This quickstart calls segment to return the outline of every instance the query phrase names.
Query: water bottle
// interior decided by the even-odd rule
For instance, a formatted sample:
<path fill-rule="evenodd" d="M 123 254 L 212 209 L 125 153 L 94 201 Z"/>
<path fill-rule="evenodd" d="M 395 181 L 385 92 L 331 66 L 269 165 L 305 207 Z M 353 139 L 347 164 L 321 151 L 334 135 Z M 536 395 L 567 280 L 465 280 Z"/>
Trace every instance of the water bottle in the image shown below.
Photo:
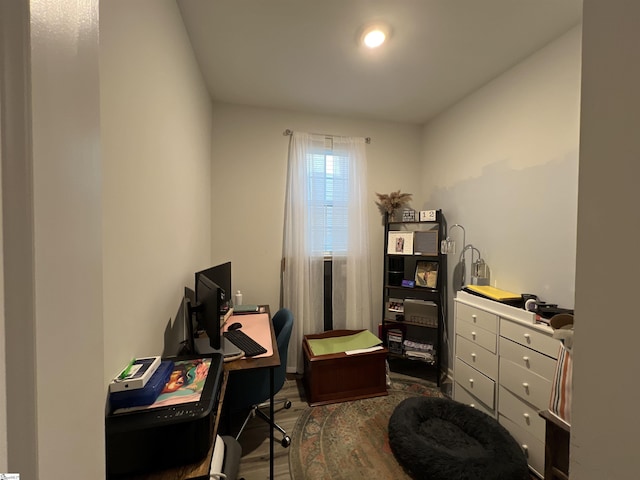
<path fill-rule="evenodd" d="M 237 291 L 234 297 L 234 305 L 238 306 L 241 305 L 242 305 L 242 294 L 240 290 L 237 290 Z"/>

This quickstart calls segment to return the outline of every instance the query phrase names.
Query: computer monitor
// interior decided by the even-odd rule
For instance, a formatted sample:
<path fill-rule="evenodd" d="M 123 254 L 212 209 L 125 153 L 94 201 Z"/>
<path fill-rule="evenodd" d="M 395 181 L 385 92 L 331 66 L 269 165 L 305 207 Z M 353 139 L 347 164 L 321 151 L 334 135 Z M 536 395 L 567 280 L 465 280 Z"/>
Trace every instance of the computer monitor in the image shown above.
<path fill-rule="evenodd" d="M 185 328 L 184 329 L 185 335 L 186 337 L 184 343 L 187 352 L 191 353 L 195 352 L 195 345 L 194 341 L 196 332 L 196 328 L 194 326 L 194 308 L 196 304 L 195 295 L 195 291 L 188 287 L 184 287 L 184 293 L 182 307 Z"/>
<path fill-rule="evenodd" d="M 202 271 L 196 272 L 195 277 L 196 284 L 197 284 L 199 276 L 204 275 L 223 290 L 225 296 L 224 297 L 225 305 L 223 305 L 224 308 L 228 308 L 228 304 L 232 297 L 231 283 L 232 279 L 231 270 L 231 262 L 227 262 L 222 264 L 211 267 Z"/>
<path fill-rule="evenodd" d="M 225 296 L 224 290 L 210 279 L 207 275 L 201 274 L 196 274 L 196 288 L 195 290 L 196 304 L 191 310 L 195 312 L 198 319 L 198 324 L 206 333 L 209 339 L 210 347 L 215 350 L 221 349 L 220 318 L 224 311 Z"/>

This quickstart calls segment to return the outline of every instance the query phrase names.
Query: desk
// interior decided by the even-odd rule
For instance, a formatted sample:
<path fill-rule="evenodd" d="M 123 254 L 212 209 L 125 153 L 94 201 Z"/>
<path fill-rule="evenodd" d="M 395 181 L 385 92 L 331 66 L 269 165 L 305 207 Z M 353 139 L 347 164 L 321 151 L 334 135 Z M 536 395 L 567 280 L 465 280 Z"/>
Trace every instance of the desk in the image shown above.
<path fill-rule="evenodd" d="M 234 371 L 261 368 L 270 368 L 270 416 L 273 417 L 274 409 L 273 401 L 274 385 L 273 369 L 280 365 L 280 360 L 273 324 L 269 322 L 274 355 L 262 358 L 244 358 L 230 362 L 224 364 L 223 381 L 213 431 L 214 439 L 217 434 L 229 372 Z M 212 446 L 204 459 L 196 463 L 150 473 L 126 477 L 129 480 L 175 480 L 208 479 L 212 455 L 215 442 L 212 442 Z M 270 434 L 270 478 L 273 479 L 274 473 L 274 434 L 272 428 Z M 263 306 L 263 311 L 271 316 L 268 306 Z"/>
<path fill-rule="evenodd" d="M 225 369 L 225 373 L 236 371 L 260 368 L 269 368 L 270 374 L 270 397 L 269 414 L 270 418 L 274 418 L 274 405 L 273 401 L 274 391 L 274 368 L 280 366 L 280 358 L 277 346 L 273 325 L 270 321 L 270 326 L 271 340 L 273 348 L 273 355 L 261 358 L 244 358 L 224 364 Z M 274 465 L 273 461 L 274 455 L 274 435 L 273 428 L 270 428 L 270 453 L 269 457 L 270 463 L 270 479 L 274 478 Z M 263 310 L 271 316 L 268 306 L 261 306 L 261 312 Z M 234 315 L 228 322 L 233 322 Z M 238 315 L 239 319 L 244 315 Z"/>

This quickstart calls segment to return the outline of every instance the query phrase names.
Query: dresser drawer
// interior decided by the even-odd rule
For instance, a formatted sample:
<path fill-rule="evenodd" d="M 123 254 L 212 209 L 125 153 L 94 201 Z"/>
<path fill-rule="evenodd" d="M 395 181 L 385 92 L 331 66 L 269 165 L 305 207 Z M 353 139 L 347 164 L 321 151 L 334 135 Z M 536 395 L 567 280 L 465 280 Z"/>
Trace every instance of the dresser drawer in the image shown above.
<path fill-rule="evenodd" d="M 473 325 L 482 327 L 487 330 L 497 334 L 498 316 L 477 308 L 458 302 L 456 305 L 456 318 L 467 322 Z"/>
<path fill-rule="evenodd" d="M 502 318 L 500 320 L 500 336 L 507 338 L 515 342 L 535 350 L 555 359 L 557 359 L 559 348 L 559 340 L 553 338 L 545 333 L 528 327 L 518 323 Z"/>
<path fill-rule="evenodd" d="M 499 423 L 502 425 L 508 430 L 524 451 L 528 463 L 530 467 L 538 476 L 543 477 L 544 473 L 545 449 L 544 442 L 537 439 L 528 432 L 507 418 L 499 415 Z"/>
<path fill-rule="evenodd" d="M 536 374 L 500 356 L 500 384 L 513 393 L 539 409 L 548 408 L 550 400 L 551 385 L 551 381 Z"/>
<path fill-rule="evenodd" d="M 474 343 L 488 350 L 493 353 L 496 353 L 497 341 L 497 337 L 495 333 L 463 320 L 456 321 L 456 334 L 464 337 Z"/>
<path fill-rule="evenodd" d="M 498 369 L 498 355 L 459 335 L 456 335 L 456 356 L 494 380 L 497 379 Z"/>
<path fill-rule="evenodd" d="M 500 336 L 499 345 L 500 356 L 509 360 L 522 367 L 547 379 L 551 380 L 555 372 L 557 360 L 528 348 L 518 343 L 517 343 Z"/>
<path fill-rule="evenodd" d="M 491 409 L 495 407 L 495 382 L 491 379 L 470 366 L 458 358 L 455 358 L 455 375 L 456 381 Z"/>
<path fill-rule="evenodd" d="M 464 387 L 457 383 L 454 386 L 454 400 L 464 404 L 469 405 L 473 407 L 494 418 L 496 418 L 495 410 L 492 409 L 486 405 L 477 398 L 467 391 Z"/>
<path fill-rule="evenodd" d="M 499 406 L 498 410 L 499 414 L 508 418 L 513 422 L 529 433 L 538 440 L 544 441 L 546 424 L 543 418 L 538 415 L 539 408 L 530 406 L 501 385 L 499 387 Z"/>

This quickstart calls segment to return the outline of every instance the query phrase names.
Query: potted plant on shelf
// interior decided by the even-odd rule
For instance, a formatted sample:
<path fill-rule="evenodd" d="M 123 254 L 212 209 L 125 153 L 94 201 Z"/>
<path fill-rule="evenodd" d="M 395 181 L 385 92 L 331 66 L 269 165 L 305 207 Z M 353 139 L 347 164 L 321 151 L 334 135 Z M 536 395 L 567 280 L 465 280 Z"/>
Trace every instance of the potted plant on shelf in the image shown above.
<path fill-rule="evenodd" d="M 394 216 L 398 211 L 398 210 L 410 202 L 412 198 L 412 194 L 408 193 L 403 193 L 399 190 L 388 194 L 375 193 L 378 197 L 379 201 L 375 202 L 382 214 L 386 216 L 386 221 L 392 221 L 396 218 Z"/>

